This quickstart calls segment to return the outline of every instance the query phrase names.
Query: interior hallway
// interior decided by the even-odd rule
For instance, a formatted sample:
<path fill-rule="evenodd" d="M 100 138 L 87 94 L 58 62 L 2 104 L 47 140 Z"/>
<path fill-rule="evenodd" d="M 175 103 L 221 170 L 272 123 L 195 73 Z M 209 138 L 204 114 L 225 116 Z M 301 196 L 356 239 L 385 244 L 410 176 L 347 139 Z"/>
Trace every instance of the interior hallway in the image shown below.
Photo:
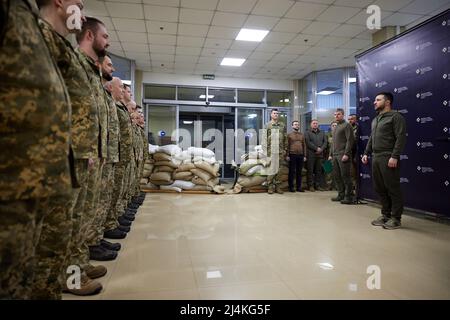
<path fill-rule="evenodd" d="M 122 248 L 117 259 L 110 262 L 94 262 L 108 267 L 108 274 L 100 280 L 104 287 L 102 293 L 93 297 L 78 297 L 64 294 L 63 299 L 289 299 L 450 299 L 450 226 L 405 215 L 402 221 L 403 228 L 396 230 L 385 230 L 381 227 L 372 227 L 369 222 L 379 216 L 379 209 L 367 205 L 347 206 L 331 202 L 334 192 L 268 194 L 212 195 L 168 194 L 148 194 L 126 239 L 122 240 Z M 381 270 L 381 290 L 369 290 L 365 284 L 370 275 L 365 272 L 369 265 L 378 265 Z"/>

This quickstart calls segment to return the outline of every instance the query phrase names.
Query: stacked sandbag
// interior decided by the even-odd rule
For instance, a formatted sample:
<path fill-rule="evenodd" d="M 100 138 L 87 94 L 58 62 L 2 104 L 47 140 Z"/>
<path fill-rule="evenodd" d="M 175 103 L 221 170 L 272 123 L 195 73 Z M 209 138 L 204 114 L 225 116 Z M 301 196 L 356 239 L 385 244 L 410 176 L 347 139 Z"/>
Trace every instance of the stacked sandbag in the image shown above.
<path fill-rule="evenodd" d="M 152 173 L 154 168 L 154 164 L 153 155 L 150 155 L 148 159 L 145 160 L 143 174 L 140 183 L 141 187 L 145 189 L 146 188 L 153 188 L 154 184 L 152 187 L 152 185 L 148 186 L 148 185 L 150 181 L 150 177 Z"/>
<path fill-rule="evenodd" d="M 149 177 L 149 182 L 155 186 L 170 185 L 174 182 L 172 175 L 175 170 L 179 165 L 179 161 L 174 160 L 174 157 L 182 150 L 176 145 L 171 145 L 159 146 L 149 145 L 149 152 L 153 160 L 153 166 L 151 174 Z"/>
<path fill-rule="evenodd" d="M 177 145 L 168 145 L 160 147 L 150 145 L 149 152 L 153 160 L 151 173 L 148 178 L 150 183 L 156 186 L 163 190 L 173 190 L 179 192 L 183 190 L 190 190 L 213 191 L 220 193 L 224 193 L 224 188 L 219 185 L 219 174 L 220 164 L 215 158 L 214 152 L 208 149 L 191 147 L 183 151 Z"/>
<path fill-rule="evenodd" d="M 257 146 L 254 151 L 249 152 L 241 157 L 242 162 L 239 168 L 239 178 L 232 193 L 248 192 L 252 190 L 267 190 L 267 176 L 271 173 L 272 169 L 270 166 L 272 160 L 262 153 L 262 149 Z M 281 188 L 288 188 L 288 169 L 286 161 L 281 161 L 279 170 L 280 172 Z"/>

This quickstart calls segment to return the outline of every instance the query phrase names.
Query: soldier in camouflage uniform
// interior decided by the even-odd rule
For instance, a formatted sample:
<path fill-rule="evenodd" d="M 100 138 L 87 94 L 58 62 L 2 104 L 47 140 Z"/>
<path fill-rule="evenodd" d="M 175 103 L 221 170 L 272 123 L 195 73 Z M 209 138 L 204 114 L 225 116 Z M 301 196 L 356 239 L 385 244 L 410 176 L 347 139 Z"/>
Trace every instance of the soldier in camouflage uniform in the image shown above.
<path fill-rule="evenodd" d="M 143 165 L 144 156 L 142 147 L 143 143 L 140 124 L 140 115 L 137 109 L 136 109 L 132 116 L 134 120 L 135 125 L 134 130 L 135 128 L 135 139 L 136 165 L 135 169 L 134 182 L 131 188 L 131 200 L 133 201 L 140 193 L 140 188 L 139 188 Z"/>
<path fill-rule="evenodd" d="M 0 299 L 29 299 L 34 275 L 34 253 L 35 245 L 39 239 L 42 222 L 49 198 L 67 195 L 71 190 L 71 177 L 68 158 L 69 154 L 70 102 L 63 79 L 50 54 L 38 25 L 38 11 L 34 2 L 23 0 L 1 0 L 0 5 L 0 149 L 0 235 Z"/>
<path fill-rule="evenodd" d="M 60 199 L 52 209 L 48 221 L 44 221 L 43 237 L 41 239 L 37 253 L 39 262 L 38 267 L 40 274 L 35 281 L 33 289 L 33 297 L 41 299 L 52 298 L 60 298 L 61 283 L 65 289 L 68 275 L 66 272 L 71 264 L 71 252 L 78 250 L 75 239 L 79 237 L 84 204 L 87 188 L 87 178 L 89 174 L 89 163 L 98 157 L 98 148 L 97 141 L 99 135 L 97 105 L 93 97 L 87 72 L 69 41 L 64 38 L 69 32 L 66 22 L 70 15 L 59 16 L 59 12 L 67 12 L 68 5 L 76 5 L 83 9 L 82 0 L 74 0 L 67 2 L 62 10 L 58 10 L 58 3 L 53 1 L 39 0 L 38 4 L 43 18 L 40 22 L 41 29 L 63 76 L 71 99 L 72 109 L 71 146 L 74 154 L 75 174 L 80 187 L 73 189 L 70 199 Z M 69 292 L 81 295 L 95 294 L 101 290 L 101 284 L 88 278 L 96 278 L 106 273 L 106 267 L 98 266 L 85 271 L 88 277 L 84 277 L 79 289 L 68 289 Z M 61 30 L 56 30 L 52 27 L 66 27 Z M 70 223 L 72 231 L 68 230 Z M 54 23 L 59 19 L 61 23 Z M 48 275 L 44 272 L 46 268 Z"/>
<path fill-rule="evenodd" d="M 114 78 L 107 86 L 113 97 L 119 122 L 119 162 L 115 164 L 114 179 L 110 204 L 108 208 L 107 217 L 104 226 L 104 237 L 112 239 L 121 239 L 126 237 L 126 233 L 118 228 L 119 226 L 118 218 L 121 212 L 118 208 L 119 202 L 123 194 L 124 190 L 125 173 L 127 166 L 127 162 L 129 151 L 131 146 L 127 141 L 130 134 L 130 127 L 131 123 L 126 108 L 121 102 L 123 98 L 123 84 L 119 78 Z"/>
<path fill-rule="evenodd" d="M 273 109 L 271 113 L 271 121 L 266 125 L 265 130 L 266 130 L 262 138 L 262 143 L 263 149 L 271 160 L 270 168 L 272 172 L 268 175 L 267 179 L 268 193 L 271 194 L 275 191 L 280 194 L 284 194 L 280 187 L 281 181 L 281 174 L 279 169 L 286 159 L 287 139 L 286 127 L 282 122 L 278 121 L 279 113 L 277 109 Z"/>
<path fill-rule="evenodd" d="M 127 205 L 126 199 L 127 191 L 130 179 L 130 171 L 132 159 L 133 147 L 133 143 L 132 136 L 133 132 L 130 114 L 123 102 L 119 100 L 122 94 L 123 97 L 124 89 L 120 90 L 121 80 L 118 78 L 113 78 L 112 89 L 116 97 L 116 104 L 120 128 L 119 153 L 119 162 L 116 167 L 116 171 L 115 178 L 116 184 L 113 191 L 110 213 L 108 215 L 109 217 L 105 225 L 105 237 L 113 239 L 124 238 L 126 235 L 119 228 L 121 227 L 118 221 L 119 217 L 126 211 Z"/>
<path fill-rule="evenodd" d="M 107 156 L 108 111 L 108 107 L 105 99 L 103 86 L 101 82 L 101 71 L 97 63 L 98 59 L 106 55 L 106 49 L 109 45 L 109 38 L 104 24 L 96 18 L 88 17 L 83 25 L 82 31 L 76 35 L 77 41 L 79 46 L 76 51 L 80 59 L 88 74 L 94 99 L 96 100 L 98 108 L 99 124 L 99 129 L 100 133 L 98 141 L 99 159 L 94 162 L 88 180 L 88 185 L 80 232 L 80 238 L 78 244 L 79 248 L 78 263 L 82 268 L 89 267 L 89 245 L 94 245 L 93 233 L 90 231 L 95 219 L 100 198 L 102 175 L 103 167 L 106 162 Z"/>
<path fill-rule="evenodd" d="M 115 168 L 119 160 L 119 137 L 120 133 L 119 122 L 116 105 L 114 100 L 109 90 L 107 90 L 107 81 L 113 80 L 112 73 L 114 70 L 110 57 L 106 56 L 102 64 L 103 83 L 105 87 L 105 95 L 108 102 L 109 109 L 108 144 L 108 160 L 105 166 L 107 170 L 108 174 L 104 171 L 102 183 L 102 194 L 99 209 L 100 211 L 97 215 L 98 218 L 94 225 L 96 233 L 95 240 L 98 246 L 102 247 L 100 243 L 103 243 L 103 247 L 109 250 L 116 251 L 115 249 L 120 248 L 120 244 L 116 244 L 114 245 L 108 242 L 101 241 L 105 230 L 105 224 L 110 211 L 114 187 Z"/>
<path fill-rule="evenodd" d="M 148 141 L 147 137 L 145 133 L 145 123 L 144 116 L 142 112 L 140 112 L 138 122 L 142 141 L 143 161 L 142 160 L 139 177 L 139 181 L 137 193 L 137 196 L 141 196 L 140 185 L 140 181 L 143 176 L 144 167 L 145 163 L 149 158 L 149 154 Z"/>

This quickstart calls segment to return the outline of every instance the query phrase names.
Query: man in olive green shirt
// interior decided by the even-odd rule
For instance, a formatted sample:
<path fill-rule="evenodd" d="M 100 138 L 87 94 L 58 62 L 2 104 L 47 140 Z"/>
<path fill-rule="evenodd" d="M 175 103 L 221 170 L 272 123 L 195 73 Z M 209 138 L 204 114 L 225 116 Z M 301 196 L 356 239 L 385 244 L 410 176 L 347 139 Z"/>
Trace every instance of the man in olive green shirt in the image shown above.
<path fill-rule="evenodd" d="M 398 229 L 401 225 L 401 216 L 403 212 L 403 199 L 400 186 L 400 170 L 399 163 L 400 155 L 403 150 L 406 143 L 406 123 L 404 117 L 396 111 L 391 110 L 393 102 L 393 95 L 388 92 L 382 92 L 377 95 L 374 102 L 375 109 L 378 115 L 372 122 L 372 131 L 361 162 L 368 164 L 368 155 L 373 154 L 372 165 L 372 172 L 374 189 L 379 196 L 382 207 L 381 211 L 382 215 L 371 223 L 375 226 L 382 226 L 386 229 Z"/>
<path fill-rule="evenodd" d="M 335 114 L 334 114 L 337 125 L 333 133 L 331 150 L 331 154 L 333 161 L 333 170 L 336 186 L 338 190 L 338 196 L 332 199 L 332 201 L 339 201 L 343 204 L 353 204 L 353 186 L 350 173 L 351 169 L 352 148 L 354 143 L 354 134 L 351 125 L 344 120 L 344 109 L 337 108 Z"/>

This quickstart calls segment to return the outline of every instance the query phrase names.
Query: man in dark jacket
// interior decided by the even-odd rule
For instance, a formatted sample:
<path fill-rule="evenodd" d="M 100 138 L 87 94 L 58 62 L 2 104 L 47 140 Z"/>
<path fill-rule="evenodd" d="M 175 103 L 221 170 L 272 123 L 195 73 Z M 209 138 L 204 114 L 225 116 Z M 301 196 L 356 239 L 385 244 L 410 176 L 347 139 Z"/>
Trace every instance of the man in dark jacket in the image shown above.
<path fill-rule="evenodd" d="M 375 226 L 382 226 L 386 229 L 398 229 L 401 225 L 401 216 L 403 212 L 403 199 L 400 186 L 400 170 L 399 163 L 400 155 L 403 150 L 406 143 L 406 125 L 405 120 L 401 114 L 396 111 L 391 110 L 393 101 L 393 95 L 388 92 L 382 92 L 377 95 L 374 103 L 375 109 L 378 114 L 372 121 L 372 130 L 362 161 L 364 164 L 368 164 L 368 155 L 372 154 L 372 172 L 374 188 L 376 192 L 379 196 L 382 207 L 381 211 L 382 215 L 371 223 Z"/>
<path fill-rule="evenodd" d="M 293 131 L 287 136 L 288 145 L 287 143 L 287 160 L 289 163 L 289 173 L 288 177 L 289 191 L 291 192 L 295 192 L 294 187 L 294 176 L 296 181 L 296 190 L 299 192 L 304 192 L 301 188 L 301 175 L 303 166 L 304 156 L 306 149 L 305 141 L 303 133 L 298 132 L 300 128 L 299 121 L 295 120 L 292 123 L 292 127 Z"/>
<path fill-rule="evenodd" d="M 325 133 L 320 130 L 318 122 L 315 118 L 311 122 L 311 129 L 305 133 L 305 140 L 307 148 L 307 164 L 308 180 L 307 178 L 308 189 L 313 192 L 316 188 L 321 191 L 325 191 L 319 186 L 322 181 L 323 171 L 322 165 L 323 157 L 323 153 L 326 148 L 327 144 L 327 139 Z M 314 185 L 313 182 L 313 175 L 314 177 Z"/>
<path fill-rule="evenodd" d="M 331 150 L 331 154 L 333 163 L 333 169 L 336 186 L 338 190 L 338 196 L 332 199 L 332 201 L 339 201 L 343 204 L 349 204 L 353 203 L 353 186 L 351 176 L 352 150 L 354 142 L 354 134 L 351 125 L 344 120 L 344 109 L 338 108 L 334 114 L 337 125 L 333 133 L 333 141 Z"/>

